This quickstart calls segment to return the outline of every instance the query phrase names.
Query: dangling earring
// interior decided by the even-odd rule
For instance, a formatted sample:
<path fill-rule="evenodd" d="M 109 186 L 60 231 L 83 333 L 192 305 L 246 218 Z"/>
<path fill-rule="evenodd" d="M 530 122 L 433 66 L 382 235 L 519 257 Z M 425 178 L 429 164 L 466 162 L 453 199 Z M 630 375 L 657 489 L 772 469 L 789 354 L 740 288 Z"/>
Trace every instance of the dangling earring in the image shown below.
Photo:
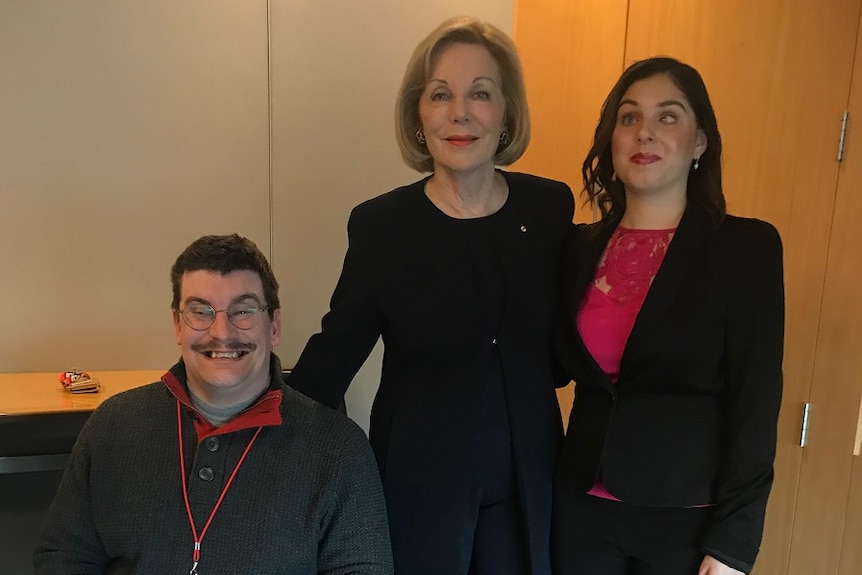
<path fill-rule="evenodd" d="M 508 133 L 504 130 L 500 135 L 499 142 L 502 146 L 508 144 L 509 140 Z"/>
<path fill-rule="evenodd" d="M 415 133 L 415 137 L 417 141 L 420 145 L 422 145 L 426 144 L 426 140 L 424 132 L 422 128 L 419 128 Z"/>
<path fill-rule="evenodd" d="M 699 157 L 701 156 L 697 156 L 694 161 L 693 167 L 696 171 L 699 167 Z"/>

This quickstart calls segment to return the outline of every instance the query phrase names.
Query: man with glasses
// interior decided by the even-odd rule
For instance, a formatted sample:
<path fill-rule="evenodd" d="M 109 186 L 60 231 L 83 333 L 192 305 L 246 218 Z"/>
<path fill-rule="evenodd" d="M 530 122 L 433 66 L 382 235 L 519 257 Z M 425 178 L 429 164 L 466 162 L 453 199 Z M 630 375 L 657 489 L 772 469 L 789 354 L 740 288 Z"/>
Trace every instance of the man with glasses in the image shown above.
<path fill-rule="evenodd" d="M 341 415 L 284 386 L 279 361 L 272 349 L 280 341 L 281 323 L 278 285 L 267 260 L 250 240 L 233 235 L 201 237 L 180 254 L 172 269 L 174 329 L 182 358 L 159 382 L 109 398 L 92 414 L 79 438 L 55 498 L 33 560 L 38 574 L 183 573 L 206 575 L 247 573 L 384 575 L 392 572 L 386 514 L 376 465 L 362 430 Z"/>

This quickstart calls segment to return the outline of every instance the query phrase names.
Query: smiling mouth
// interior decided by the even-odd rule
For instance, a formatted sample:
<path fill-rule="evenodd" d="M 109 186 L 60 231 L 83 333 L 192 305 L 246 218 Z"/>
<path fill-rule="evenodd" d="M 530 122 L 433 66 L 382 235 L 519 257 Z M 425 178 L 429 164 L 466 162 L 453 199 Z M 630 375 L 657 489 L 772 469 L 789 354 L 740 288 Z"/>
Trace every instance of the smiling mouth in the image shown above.
<path fill-rule="evenodd" d="M 479 138 L 471 137 L 451 137 L 446 139 L 446 141 L 453 145 L 460 146 L 465 146 L 475 142 Z"/>
<path fill-rule="evenodd" d="M 207 351 L 203 351 L 203 356 L 204 355 L 210 359 L 238 359 L 245 356 L 250 352 L 246 351 L 214 351 L 211 350 Z"/>

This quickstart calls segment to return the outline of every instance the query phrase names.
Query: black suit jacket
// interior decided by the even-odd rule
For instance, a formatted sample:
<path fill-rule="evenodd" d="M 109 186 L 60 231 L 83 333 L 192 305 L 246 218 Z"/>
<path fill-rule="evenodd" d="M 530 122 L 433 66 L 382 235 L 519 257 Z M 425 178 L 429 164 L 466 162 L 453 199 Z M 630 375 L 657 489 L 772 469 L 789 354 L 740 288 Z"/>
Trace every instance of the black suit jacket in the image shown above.
<path fill-rule="evenodd" d="M 555 348 L 559 360 L 576 384 L 576 396 L 556 476 L 558 487 L 584 493 L 590 489 L 599 474 L 608 490 L 625 502 L 638 505 L 681 507 L 714 504 L 713 520 L 702 544 L 705 551 L 728 563 L 751 569 L 759 547 L 767 498 L 772 483 L 777 421 L 781 395 L 784 313 L 782 249 L 777 230 L 763 221 L 727 216 L 717 229 L 703 209 L 691 205 L 685 212 L 634 325 L 623 354 L 618 382 L 612 384 L 586 349 L 573 321 L 615 225 L 603 222 L 575 227 L 565 247 L 563 293 L 556 329 Z"/>
<path fill-rule="evenodd" d="M 380 467 L 389 512 L 396 572 L 422 573 L 422 554 L 413 550 L 435 544 L 422 540 L 424 526 L 443 523 L 442 530 L 454 533 L 464 528 L 474 510 L 467 509 L 468 451 L 491 361 L 501 363 L 520 493 L 527 522 L 534 575 L 550 572 L 548 552 L 553 468 L 563 433 L 551 367 L 551 343 L 560 251 L 570 226 L 575 203 L 567 185 L 523 174 L 502 172 L 510 188 L 507 203 L 492 219 L 494 243 L 504 268 L 505 299 L 500 328 L 491 331 L 482 316 L 484 294 L 476 287 L 474 267 L 462 244 L 459 228 L 465 222 L 445 216 L 423 195 L 427 178 L 364 203 L 353 209 L 348 226 L 349 246 L 341 276 L 331 300 L 331 309 L 322 320 L 322 331 L 311 337 L 289 379 L 290 385 L 325 404 L 336 406 L 380 335 L 384 341 L 381 383 L 372 408 L 370 439 Z M 461 520 L 440 512 L 461 509 Z M 437 552 L 443 556 L 451 551 L 441 544 Z"/>

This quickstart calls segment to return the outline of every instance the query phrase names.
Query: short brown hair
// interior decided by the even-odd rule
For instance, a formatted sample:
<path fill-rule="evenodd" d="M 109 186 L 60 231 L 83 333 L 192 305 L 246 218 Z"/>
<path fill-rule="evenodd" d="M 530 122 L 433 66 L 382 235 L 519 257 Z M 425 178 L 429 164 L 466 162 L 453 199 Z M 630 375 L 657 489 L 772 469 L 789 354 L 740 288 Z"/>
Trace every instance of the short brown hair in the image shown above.
<path fill-rule="evenodd" d="M 171 280 L 173 293 L 172 310 L 179 311 L 181 284 L 183 273 L 202 270 L 226 275 L 235 271 L 250 271 L 259 274 L 263 289 L 263 294 L 270 318 L 272 320 L 275 309 L 281 309 L 278 293 L 279 286 L 268 261 L 264 255 L 251 240 L 236 234 L 219 236 L 215 235 L 203 236 L 188 246 L 176 260 L 171 270 Z"/>
<path fill-rule="evenodd" d="M 502 92 L 505 104 L 505 129 L 508 135 L 508 144 L 500 144 L 493 159 L 495 165 L 509 166 L 522 156 L 530 140 L 530 122 L 522 67 L 513 41 L 503 32 L 491 24 L 472 17 L 459 16 L 446 20 L 418 44 L 409 60 L 398 95 L 396 106 L 396 139 L 404 161 L 410 167 L 421 172 L 433 172 L 433 160 L 426 147 L 417 141 L 415 134 L 422 127 L 419 112 L 419 102 L 438 59 L 443 49 L 453 44 L 471 44 L 485 47 L 497 63 L 500 71 Z"/>

